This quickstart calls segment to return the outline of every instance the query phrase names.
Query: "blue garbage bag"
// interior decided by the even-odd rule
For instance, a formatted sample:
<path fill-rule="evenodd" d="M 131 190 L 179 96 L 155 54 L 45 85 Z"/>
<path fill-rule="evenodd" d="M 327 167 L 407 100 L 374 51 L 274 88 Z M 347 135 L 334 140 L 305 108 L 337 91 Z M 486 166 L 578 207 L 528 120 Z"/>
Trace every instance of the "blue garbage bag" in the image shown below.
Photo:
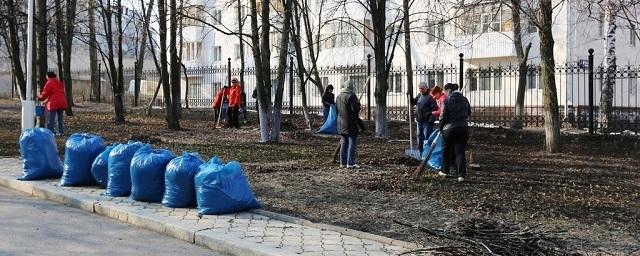
<path fill-rule="evenodd" d="M 201 165 L 195 177 L 196 194 L 199 214 L 222 214 L 233 213 L 245 210 L 261 208 L 252 191 L 239 163 L 234 161 L 225 165 L 219 158 L 215 157 L 208 162 Z"/>
<path fill-rule="evenodd" d="M 426 154 L 428 153 L 429 149 L 435 140 L 435 146 L 427 163 L 428 166 L 436 170 L 440 170 L 442 166 L 442 159 L 444 144 L 444 142 L 440 131 L 435 131 L 430 135 L 429 139 L 424 142 L 423 146 L 422 159 L 427 158 Z"/>
<path fill-rule="evenodd" d="M 145 146 L 136 152 L 131 162 L 131 197 L 133 200 L 147 202 L 161 202 L 164 194 L 165 186 L 164 177 L 165 179 L 165 170 L 167 165 L 175 156 L 171 151 L 164 149 L 152 149 L 151 146 Z"/>
<path fill-rule="evenodd" d="M 320 128 L 317 133 L 328 134 L 337 134 L 337 113 L 336 109 L 335 104 L 331 104 L 329 114 L 325 122 Z"/>
<path fill-rule="evenodd" d="M 165 192 L 162 202 L 163 206 L 176 208 L 191 207 L 196 205 L 196 196 L 194 178 L 200 165 L 204 163 L 203 161 L 197 153 L 191 153 L 185 152 L 180 156 L 175 158 L 167 164 L 165 175 Z"/>
<path fill-rule="evenodd" d="M 112 150 L 116 145 L 106 146 L 106 149 L 101 152 L 95 159 L 92 164 L 91 171 L 93 178 L 97 181 L 99 186 L 103 188 L 107 188 L 108 180 L 108 163 L 109 155 Z"/>
<path fill-rule="evenodd" d="M 148 145 L 140 142 L 129 141 L 127 144 L 119 144 L 115 146 L 109 154 L 108 165 L 108 181 L 106 195 L 116 197 L 125 196 L 129 196 L 131 192 L 131 180 L 130 169 L 131 161 L 136 151 L 141 148 Z"/>
<path fill-rule="evenodd" d="M 59 157 L 55 140 L 53 133 L 49 130 L 44 128 L 33 128 L 24 130 L 19 139 L 20 150 L 22 161 L 23 175 L 17 179 L 22 180 L 35 180 L 57 178 L 61 177 L 63 171 L 63 167 Z"/>
<path fill-rule="evenodd" d="M 91 172 L 92 164 L 97 156 L 104 151 L 105 147 L 103 140 L 99 136 L 85 133 L 74 133 L 67 140 L 65 149 L 64 170 L 60 183 L 61 186 L 78 186 L 93 185 L 97 184 Z"/>

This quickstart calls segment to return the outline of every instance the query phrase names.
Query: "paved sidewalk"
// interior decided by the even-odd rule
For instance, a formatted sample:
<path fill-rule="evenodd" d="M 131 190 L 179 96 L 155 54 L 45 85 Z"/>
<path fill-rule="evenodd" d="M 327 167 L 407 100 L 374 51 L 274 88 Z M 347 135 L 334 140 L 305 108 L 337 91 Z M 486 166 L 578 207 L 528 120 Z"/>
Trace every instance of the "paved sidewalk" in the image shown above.
<path fill-rule="evenodd" d="M 295 218 L 260 210 L 226 215 L 206 215 L 198 218 L 197 209 L 167 208 L 160 204 L 139 202 L 123 197 L 108 197 L 100 195 L 105 191 L 97 187 L 62 187 L 58 185 L 59 180 L 29 181 L 16 180 L 21 174 L 22 168 L 20 159 L 0 158 L 0 186 L 5 186 L 37 197 L 55 201 L 91 212 L 112 218 L 223 252 L 235 255 L 319 255 L 396 255 L 405 251 L 416 248 L 416 245 L 370 234 L 322 224 L 317 224 Z"/>

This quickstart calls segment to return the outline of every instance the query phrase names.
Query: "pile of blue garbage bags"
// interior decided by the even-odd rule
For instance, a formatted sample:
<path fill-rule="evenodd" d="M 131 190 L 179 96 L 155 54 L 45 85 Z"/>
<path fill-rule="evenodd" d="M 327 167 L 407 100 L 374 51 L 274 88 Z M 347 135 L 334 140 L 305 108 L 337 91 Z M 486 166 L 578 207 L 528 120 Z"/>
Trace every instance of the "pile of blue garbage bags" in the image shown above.
<path fill-rule="evenodd" d="M 226 163 L 216 156 L 206 162 L 196 152 L 184 152 L 179 157 L 169 150 L 153 148 L 150 144 L 134 141 L 106 146 L 101 137 L 93 134 L 81 133 L 71 134 L 65 145 L 64 161 L 60 160 L 54 136 L 47 128 L 32 128 L 24 131 L 20 137 L 19 141 L 23 167 L 23 175 L 17 179 L 26 180 L 35 180 L 60 178 L 60 186 L 99 186 L 107 190 L 104 195 L 116 197 L 129 197 L 137 201 L 162 203 L 165 207 L 180 208 L 197 207 L 200 214 L 227 214 L 261 207 L 251 189 L 240 163 L 234 161 Z"/>

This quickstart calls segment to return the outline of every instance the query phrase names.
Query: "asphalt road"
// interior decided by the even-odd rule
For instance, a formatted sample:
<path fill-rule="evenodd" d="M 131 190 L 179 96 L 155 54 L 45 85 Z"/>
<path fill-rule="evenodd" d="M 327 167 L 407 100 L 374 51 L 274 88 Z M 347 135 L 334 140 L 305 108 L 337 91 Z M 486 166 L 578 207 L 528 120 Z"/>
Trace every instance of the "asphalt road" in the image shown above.
<path fill-rule="evenodd" d="M 52 202 L 35 198 L 0 186 L 0 255 L 103 255 L 107 256 L 130 255 L 224 255 L 206 248 L 104 217 Z"/>

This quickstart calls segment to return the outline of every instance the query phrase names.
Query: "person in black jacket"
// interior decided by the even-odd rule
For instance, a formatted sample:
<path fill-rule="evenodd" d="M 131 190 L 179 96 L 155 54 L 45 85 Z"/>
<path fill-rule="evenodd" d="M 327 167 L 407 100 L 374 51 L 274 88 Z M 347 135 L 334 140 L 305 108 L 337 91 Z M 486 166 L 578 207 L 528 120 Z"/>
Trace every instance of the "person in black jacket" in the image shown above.
<path fill-rule="evenodd" d="M 444 143 L 443 162 L 442 169 L 438 174 L 445 177 L 448 173 L 451 156 L 454 155 L 455 159 L 455 165 L 457 172 L 459 182 L 463 182 L 466 174 L 466 163 L 465 152 L 469 136 L 468 127 L 468 119 L 471 113 L 471 108 L 468 99 L 459 92 L 457 84 L 449 84 L 444 88 L 450 93 L 445 103 L 440 118 L 440 126 L 439 128 L 442 132 Z"/>
<path fill-rule="evenodd" d="M 357 137 L 360 133 L 358 124 L 359 114 L 361 106 L 357 97 L 354 92 L 354 86 L 352 80 L 346 80 L 343 85 L 342 91 L 338 96 L 336 100 L 337 120 L 337 131 L 341 136 L 340 161 L 340 166 L 345 167 L 350 169 L 355 168 L 359 168 L 355 161 L 357 146 Z"/>
<path fill-rule="evenodd" d="M 325 89 L 325 90 L 322 96 L 322 103 L 324 107 L 323 112 L 323 122 L 327 122 L 326 121 L 330 112 L 330 107 L 331 105 L 335 105 L 335 96 L 333 92 L 334 88 L 333 85 L 329 84 Z"/>
<path fill-rule="evenodd" d="M 420 93 L 416 97 L 411 99 L 411 104 L 416 106 L 416 120 L 418 128 L 418 148 L 420 153 L 422 153 L 424 141 L 427 140 L 433 131 L 434 128 L 435 116 L 432 115 L 432 111 L 436 110 L 437 106 L 436 102 L 429 94 L 430 90 L 428 86 L 425 82 L 421 82 L 418 87 Z M 409 97 L 411 95 L 408 93 Z"/>

